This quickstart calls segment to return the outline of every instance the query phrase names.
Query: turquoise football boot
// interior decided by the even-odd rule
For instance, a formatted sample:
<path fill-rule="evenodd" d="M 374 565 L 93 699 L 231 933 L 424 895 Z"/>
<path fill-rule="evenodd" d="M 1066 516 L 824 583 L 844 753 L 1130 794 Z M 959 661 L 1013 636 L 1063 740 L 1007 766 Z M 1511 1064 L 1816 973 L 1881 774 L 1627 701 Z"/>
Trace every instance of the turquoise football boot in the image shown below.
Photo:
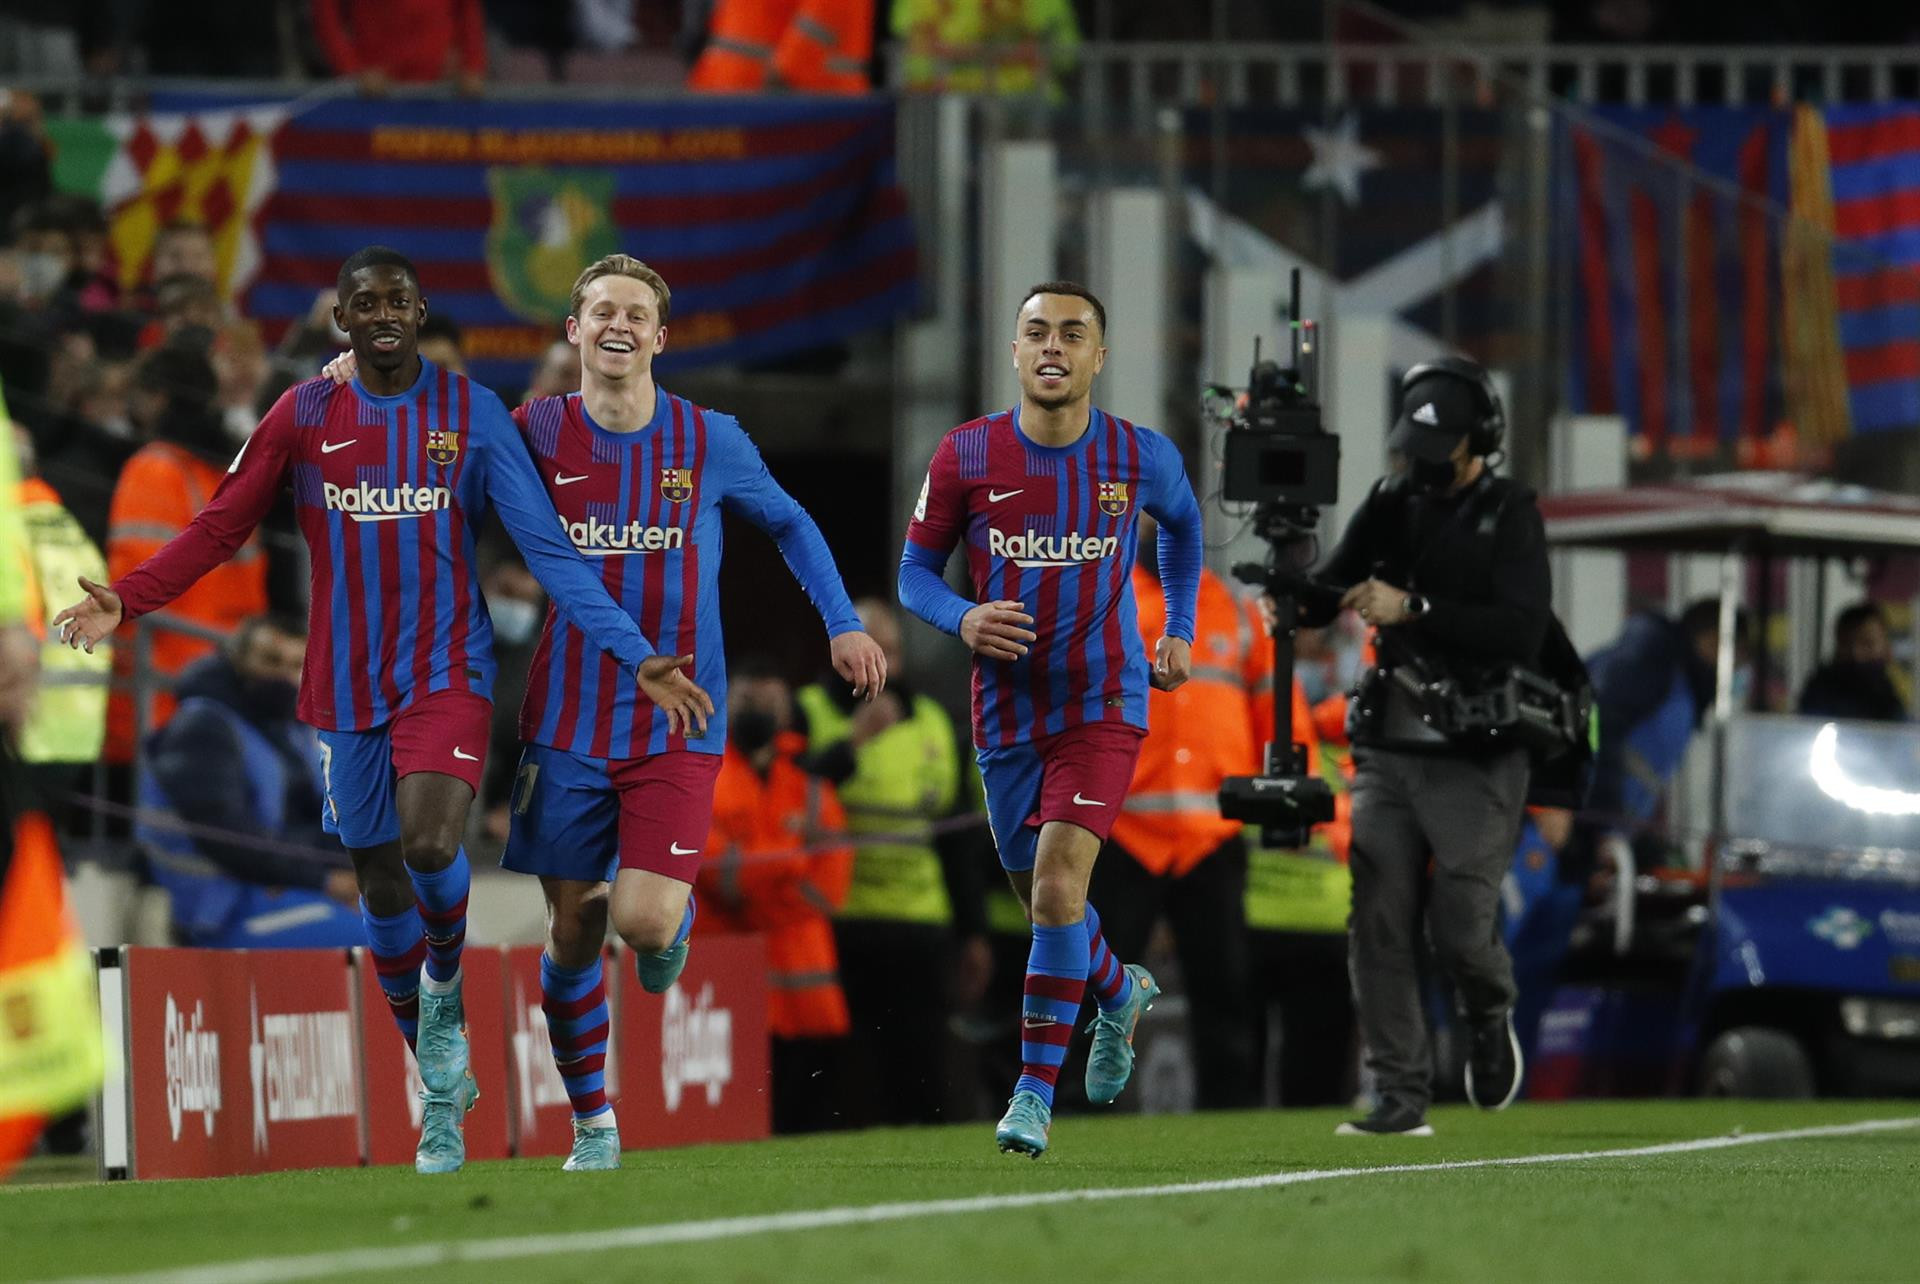
<path fill-rule="evenodd" d="M 419 993 L 419 1022 L 416 1043 L 416 1055 L 422 1082 L 429 1093 L 452 1098 L 464 1078 L 469 1078 L 469 1051 L 460 981 L 456 980 L 453 990 L 441 995 L 431 994 L 423 983 Z"/>
<path fill-rule="evenodd" d="M 636 954 L 636 972 L 644 990 L 652 994 L 664 994 L 678 979 L 684 970 L 689 956 L 689 940 L 683 940 L 679 943 L 658 954 Z"/>
<path fill-rule="evenodd" d="M 571 1153 L 563 1166 L 563 1171 L 609 1171 L 621 1168 L 621 1149 L 617 1126 L 591 1126 L 585 1121 L 576 1118 L 573 1122 L 573 1141 Z"/>
<path fill-rule="evenodd" d="M 457 1172 L 463 1167 L 465 1156 L 463 1126 L 465 1113 L 471 1110 L 480 1095 L 472 1074 L 464 1071 L 453 1092 L 443 1093 L 423 1089 L 421 1096 L 423 1105 L 421 1138 L 416 1152 L 416 1172 L 423 1174 L 437 1174 Z"/>
<path fill-rule="evenodd" d="M 1012 1096 L 1007 1110 L 996 1130 L 997 1147 L 1004 1153 L 1024 1154 L 1036 1159 L 1047 1150 L 1051 1120 L 1051 1109 L 1035 1092 L 1021 1091 Z"/>
<path fill-rule="evenodd" d="M 1135 1060 L 1133 1038 L 1141 1016 L 1162 992 L 1147 969 L 1137 964 L 1128 964 L 1125 969 L 1133 982 L 1133 992 L 1128 1002 L 1112 1012 L 1101 1011 L 1092 1024 L 1093 1040 L 1086 1068 L 1085 1085 L 1088 1100 L 1095 1104 L 1108 1104 L 1116 1099 L 1129 1080 Z"/>

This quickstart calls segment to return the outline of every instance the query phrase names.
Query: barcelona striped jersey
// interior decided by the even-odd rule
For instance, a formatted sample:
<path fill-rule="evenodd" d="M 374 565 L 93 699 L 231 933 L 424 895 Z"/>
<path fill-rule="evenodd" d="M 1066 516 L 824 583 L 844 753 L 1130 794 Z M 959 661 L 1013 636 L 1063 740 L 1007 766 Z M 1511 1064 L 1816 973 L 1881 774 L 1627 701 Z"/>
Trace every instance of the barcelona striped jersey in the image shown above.
<path fill-rule="evenodd" d="M 653 649 L 566 538 L 511 418 L 493 392 L 422 359 L 418 380 L 402 393 L 384 397 L 322 378 L 301 382 L 280 398 L 236 457 L 220 487 L 187 529 L 115 585 L 129 619 L 160 609 L 235 551 L 289 484 L 311 559 L 310 635 L 298 707 L 301 720 L 325 730 L 360 731 L 384 725 L 418 696 L 452 689 L 490 698 L 495 675 L 491 623 L 478 585 L 475 530 L 491 504 L 562 615 L 630 673 Z"/>
<path fill-rule="evenodd" d="M 770 533 L 833 637 L 861 626 L 816 523 L 770 475 L 755 445 L 734 418 L 657 389 L 653 417 L 638 430 L 619 433 L 593 421 L 579 393 L 533 401 L 514 412 L 559 518 L 556 527 L 597 573 L 607 592 L 663 654 L 694 656 L 692 678 L 716 703 L 705 735 L 669 734 L 666 717 L 638 688 L 633 672 L 611 662 L 573 618 L 551 609 L 530 669 L 520 723 L 522 740 L 588 757 L 626 760 L 678 748 L 719 755 L 726 744 L 726 671 L 718 586 L 723 540 L 723 508 Z"/>
<path fill-rule="evenodd" d="M 1014 662 L 974 657 L 972 695 L 974 741 L 980 749 L 1020 744 L 1090 722 L 1118 722 L 1147 727 L 1148 669 L 1131 590 L 1140 510 L 1160 521 L 1159 563 L 1168 605 L 1167 634 L 1191 642 L 1203 548 L 1201 516 L 1176 447 L 1162 435 L 1093 408 L 1087 430 L 1071 444 L 1050 448 L 1026 437 L 1017 407 L 952 429 L 936 449 L 906 537 L 898 578 L 901 603 L 934 626 L 957 635 L 963 615 L 978 602 L 1008 600 L 1024 603 L 1038 639 Z M 975 602 L 956 594 L 941 577 L 954 546 L 964 540 Z"/>

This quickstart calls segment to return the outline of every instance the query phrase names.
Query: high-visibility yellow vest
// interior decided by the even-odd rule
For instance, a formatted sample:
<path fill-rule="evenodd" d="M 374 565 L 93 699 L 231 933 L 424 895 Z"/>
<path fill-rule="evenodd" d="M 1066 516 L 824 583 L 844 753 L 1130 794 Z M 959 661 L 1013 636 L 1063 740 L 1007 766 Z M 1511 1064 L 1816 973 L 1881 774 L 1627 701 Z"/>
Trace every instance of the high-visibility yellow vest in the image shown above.
<path fill-rule="evenodd" d="M 951 921 L 952 911 L 939 859 L 932 842 L 932 821 L 953 811 L 958 789 L 958 761 L 954 728 L 946 712 L 931 698 L 916 695 L 908 716 L 866 742 L 856 753 L 854 774 L 836 787 L 856 847 L 852 885 L 839 917 L 945 924 Z M 800 691 L 797 698 L 808 720 L 810 747 L 817 752 L 848 739 L 852 720 L 818 683 Z M 861 835 L 895 835 L 887 840 L 868 840 Z"/>
<path fill-rule="evenodd" d="M 20 759 L 29 763 L 85 763 L 97 760 L 103 747 L 112 649 L 108 643 L 97 646 L 92 654 L 64 645 L 51 632 L 52 617 L 78 594 L 77 581 L 80 576 L 106 583 L 106 560 L 50 486 L 37 479 L 28 479 L 17 486 L 19 513 L 25 532 L 26 622 L 42 640 L 39 686 L 32 714 L 19 736 Z"/>
<path fill-rule="evenodd" d="M 1057 100 L 1061 95 L 1058 74 L 1074 65 L 1081 36 L 1071 0 L 997 0 L 993 4 L 972 0 L 892 0 L 891 27 L 902 48 L 902 87 L 915 91 L 1020 95 L 1042 92 Z"/>

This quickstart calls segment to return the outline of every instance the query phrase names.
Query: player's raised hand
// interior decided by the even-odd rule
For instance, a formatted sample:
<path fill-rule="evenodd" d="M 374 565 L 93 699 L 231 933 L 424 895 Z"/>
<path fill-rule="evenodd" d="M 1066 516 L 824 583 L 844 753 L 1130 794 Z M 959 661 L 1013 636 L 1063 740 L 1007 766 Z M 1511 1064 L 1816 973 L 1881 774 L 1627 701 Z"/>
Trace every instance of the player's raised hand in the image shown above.
<path fill-rule="evenodd" d="M 872 637 L 863 631 L 856 630 L 836 635 L 830 642 L 831 661 L 836 672 L 851 684 L 854 695 L 873 701 L 885 688 L 887 669 L 884 651 Z"/>
<path fill-rule="evenodd" d="M 1186 683 L 1191 675 L 1190 645 L 1184 640 L 1170 636 L 1162 636 L 1156 646 L 1155 659 L 1150 676 L 1150 683 L 1155 689 L 1171 691 Z"/>
<path fill-rule="evenodd" d="M 111 589 L 82 576 L 77 580 L 87 597 L 63 610 L 52 620 L 59 638 L 71 647 L 83 649 L 91 655 L 96 644 L 109 636 L 119 626 L 125 612 L 120 597 Z"/>
<path fill-rule="evenodd" d="M 704 735 L 715 708 L 712 698 L 687 675 L 693 664 L 693 657 L 655 655 L 642 662 L 638 669 L 637 680 L 641 689 L 667 716 L 670 734 L 676 732 L 687 735 Z"/>
<path fill-rule="evenodd" d="M 352 381 L 357 373 L 357 358 L 351 350 L 335 355 L 323 368 L 321 373 L 338 385 L 343 385 Z"/>
<path fill-rule="evenodd" d="M 988 658 L 1011 661 L 1024 656 L 1037 635 L 1032 629 L 1033 617 L 1025 613 L 1023 602 L 996 600 L 976 605 L 963 616 L 960 627 L 960 637 L 975 653 Z"/>

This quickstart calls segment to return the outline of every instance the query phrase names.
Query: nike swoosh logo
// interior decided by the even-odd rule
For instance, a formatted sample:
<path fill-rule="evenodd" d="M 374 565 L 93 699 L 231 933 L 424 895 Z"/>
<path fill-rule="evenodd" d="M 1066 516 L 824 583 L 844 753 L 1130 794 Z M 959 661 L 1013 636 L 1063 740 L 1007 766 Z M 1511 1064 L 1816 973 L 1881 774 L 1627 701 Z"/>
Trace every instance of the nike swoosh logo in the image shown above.
<path fill-rule="evenodd" d="M 588 475 L 567 476 L 556 472 L 555 479 L 555 486 L 563 486 L 587 479 Z"/>
<path fill-rule="evenodd" d="M 478 762 L 477 756 L 465 753 L 456 745 L 452 751 L 453 756 L 458 760 Z"/>
<path fill-rule="evenodd" d="M 669 849 L 670 854 L 679 855 L 698 854 L 700 849 L 690 849 L 681 847 L 675 842 L 671 842 Z"/>
<path fill-rule="evenodd" d="M 990 489 L 987 498 L 989 503 L 998 503 L 1004 500 L 1023 493 L 1024 489 L 1017 489 L 1003 492 L 995 491 Z"/>
<path fill-rule="evenodd" d="M 1077 805 L 1088 806 L 1106 806 L 1104 802 L 1086 799 L 1077 792 L 1072 798 L 1072 802 Z"/>
<path fill-rule="evenodd" d="M 1027 1029 L 1042 1029 L 1050 1027 L 1059 1023 L 1049 1019 L 1043 1019 L 1023 1018 L 1023 1027 Z"/>
<path fill-rule="evenodd" d="M 357 443 L 357 439 L 350 439 L 342 442 L 322 442 L 321 447 L 322 454 L 330 454 L 342 449 Z"/>

